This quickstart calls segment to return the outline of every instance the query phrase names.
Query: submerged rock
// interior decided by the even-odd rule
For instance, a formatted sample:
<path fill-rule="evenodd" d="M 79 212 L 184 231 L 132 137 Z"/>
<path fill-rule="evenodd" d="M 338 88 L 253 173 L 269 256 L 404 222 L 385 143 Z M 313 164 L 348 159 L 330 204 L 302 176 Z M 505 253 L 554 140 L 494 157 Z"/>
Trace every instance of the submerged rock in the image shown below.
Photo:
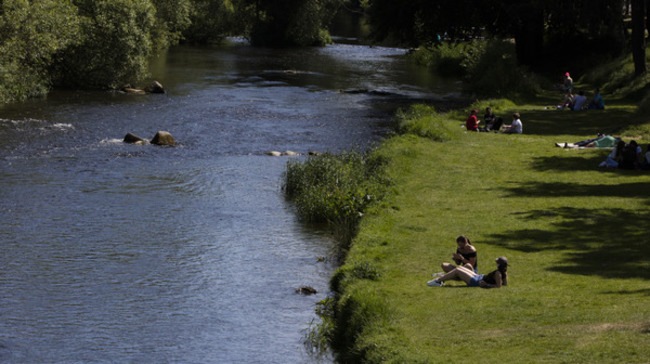
<path fill-rule="evenodd" d="M 302 286 L 297 289 L 296 290 L 295 292 L 300 294 L 309 295 L 318 293 L 318 291 L 312 287 L 308 286 Z"/>
<path fill-rule="evenodd" d="M 265 153 L 266 155 L 279 157 L 280 156 L 298 156 L 302 154 L 288 150 L 283 152 L 275 151 L 269 151 Z"/>

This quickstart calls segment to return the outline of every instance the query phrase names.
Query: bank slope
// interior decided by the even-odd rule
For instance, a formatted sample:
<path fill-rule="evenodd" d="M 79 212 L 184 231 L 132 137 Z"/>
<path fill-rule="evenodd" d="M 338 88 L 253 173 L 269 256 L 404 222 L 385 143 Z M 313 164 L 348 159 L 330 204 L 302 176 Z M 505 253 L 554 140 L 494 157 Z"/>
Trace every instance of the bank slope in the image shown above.
<path fill-rule="evenodd" d="M 647 223 L 650 219 L 650 172 L 605 170 L 597 168 L 609 151 L 555 148 L 554 141 L 577 141 L 596 133 L 598 128 L 630 115 L 629 107 L 592 117 L 578 115 L 530 107 L 520 110 L 526 134 L 459 133 L 455 140 L 440 143 L 410 135 L 397 136 L 385 142 L 380 152 L 391 157 L 389 172 L 396 183 L 395 192 L 375 213 L 366 215 L 346 260 L 332 282 L 339 293 L 337 318 L 339 345 L 348 345 L 339 357 L 342 362 L 372 362 L 427 363 L 471 361 L 480 363 L 507 362 L 558 362 L 575 363 L 644 362 L 650 361 L 650 253 Z M 425 284 L 455 250 L 455 237 L 465 233 L 478 250 L 480 273 L 494 270 L 494 258 L 504 255 L 509 258 L 509 286 L 499 289 L 466 288 L 462 282 L 452 282 L 443 287 L 429 287 Z M 448 128 L 461 128 L 459 120 L 447 120 Z M 366 276 L 357 273 L 360 266 L 377 274 Z"/>

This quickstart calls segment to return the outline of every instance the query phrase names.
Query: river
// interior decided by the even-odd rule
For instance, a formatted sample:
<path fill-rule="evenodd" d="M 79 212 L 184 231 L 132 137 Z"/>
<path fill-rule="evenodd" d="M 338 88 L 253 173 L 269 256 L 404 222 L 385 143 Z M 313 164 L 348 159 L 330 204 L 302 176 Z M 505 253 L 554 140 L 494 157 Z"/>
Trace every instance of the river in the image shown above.
<path fill-rule="evenodd" d="M 334 243 L 326 230 L 301 223 L 281 191 L 282 175 L 289 157 L 267 157 L 265 151 L 334 152 L 368 146 L 388 133 L 390 117 L 397 105 L 417 100 L 443 100 L 454 95 L 458 85 L 437 78 L 404 60 L 405 49 L 336 44 L 321 48 L 275 50 L 251 47 L 237 39 L 222 47 L 176 47 L 153 64 L 153 76 L 167 88 L 167 94 L 136 95 L 101 91 L 55 91 L 46 98 L 0 107 L 0 363 L 299 363 L 332 362 L 331 354 L 318 358 L 309 354 L 302 343 L 317 302 L 328 296 L 328 280 L 334 269 Z M 169 131 L 179 144 L 175 147 L 127 145 L 121 141 L 128 131 L 149 140 L 159 130 Z M 318 295 L 299 295 L 294 291 L 304 284 L 318 289 Z"/>

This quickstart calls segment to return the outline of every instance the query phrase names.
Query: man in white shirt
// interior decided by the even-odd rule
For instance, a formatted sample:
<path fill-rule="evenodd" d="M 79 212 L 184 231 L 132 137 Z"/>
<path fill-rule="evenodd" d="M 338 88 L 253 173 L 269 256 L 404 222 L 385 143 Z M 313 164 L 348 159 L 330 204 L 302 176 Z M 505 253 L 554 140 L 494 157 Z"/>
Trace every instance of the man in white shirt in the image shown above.
<path fill-rule="evenodd" d="M 518 113 L 514 113 L 512 117 L 513 117 L 513 122 L 509 125 L 504 125 L 503 128 L 503 133 L 518 134 L 522 134 L 523 132 L 523 127 L 522 123 L 520 119 L 520 114 Z"/>
<path fill-rule="evenodd" d="M 573 109 L 574 111 L 578 111 L 583 110 L 584 107 L 587 100 L 587 98 L 584 93 L 584 91 L 580 91 L 579 90 L 578 95 L 575 96 L 574 101 Z"/>

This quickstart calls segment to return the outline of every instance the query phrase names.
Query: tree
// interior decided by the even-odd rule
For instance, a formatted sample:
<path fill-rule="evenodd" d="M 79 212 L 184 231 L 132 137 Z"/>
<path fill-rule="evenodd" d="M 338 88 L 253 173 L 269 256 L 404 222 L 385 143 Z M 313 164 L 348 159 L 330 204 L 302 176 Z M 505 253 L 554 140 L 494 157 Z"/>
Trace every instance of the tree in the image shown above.
<path fill-rule="evenodd" d="M 475 36 L 480 32 L 481 24 L 477 21 L 480 10 L 478 2 L 465 0 L 416 0 L 405 2 L 394 0 L 368 0 L 361 2 L 369 16 L 372 29 L 372 37 L 379 41 L 390 38 L 400 43 L 413 46 L 424 44 L 436 41 L 438 37 L 446 33 L 453 39 L 460 39 Z"/>
<path fill-rule="evenodd" d="M 635 75 L 639 76 L 644 74 L 646 72 L 645 41 L 645 0 L 631 0 L 632 14 L 632 32 L 631 45 L 634 65 L 635 67 Z"/>
<path fill-rule="evenodd" d="M 192 2 L 189 0 L 151 0 L 156 10 L 155 24 L 152 30 L 151 28 L 153 44 L 157 50 L 165 49 L 178 43 L 181 38 L 183 33 L 190 25 L 190 14 L 192 7 Z"/>
<path fill-rule="evenodd" d="M 154 44 L 151 31 L 156 23 L 156 9 L 149 0 L 76 0 L 82 20 L 83 32 L 85 36 L 82 43 L 65 52 L 57 65 L 58 81 L 60 85 L 88 88 L 118 88 L 129 82 L 137 82 L 148 75 L 148 61 L 154 50 Z"/>
<path fill-rule="evenodd" d="M 276 46 L 288 46 L 295 45 L 302 46 L 323 44 L 329 40 L 325 29 L 344 0 L 240 0 L 238 10 L 243 14 L 248 14 L 245 21 L 247 25 L 247 32 L 253 44 Z"/>
<path fill-rule="evenodd" d="M 0 102 L 8 102 L 47 94 L 51 84 L 51 78 L 48 70 L 54 58 L 68 47 L 80 42 L 80 22 L 76 13 L 76 9 L 69 0 L 43 0 L 31 2 L 27 0 L 5 0 L 0 2 Z"/>
<path fill-rule="evenodd" d="M 234 0 L 193 0 L 190 12 L 190 19 L 191 23 L 183 34 L 185 42 L 205 44 L 220 42 L 226 34 L 244 34 L 243 17 L 236 12 L 236 6 L 239 4 Z"/>

